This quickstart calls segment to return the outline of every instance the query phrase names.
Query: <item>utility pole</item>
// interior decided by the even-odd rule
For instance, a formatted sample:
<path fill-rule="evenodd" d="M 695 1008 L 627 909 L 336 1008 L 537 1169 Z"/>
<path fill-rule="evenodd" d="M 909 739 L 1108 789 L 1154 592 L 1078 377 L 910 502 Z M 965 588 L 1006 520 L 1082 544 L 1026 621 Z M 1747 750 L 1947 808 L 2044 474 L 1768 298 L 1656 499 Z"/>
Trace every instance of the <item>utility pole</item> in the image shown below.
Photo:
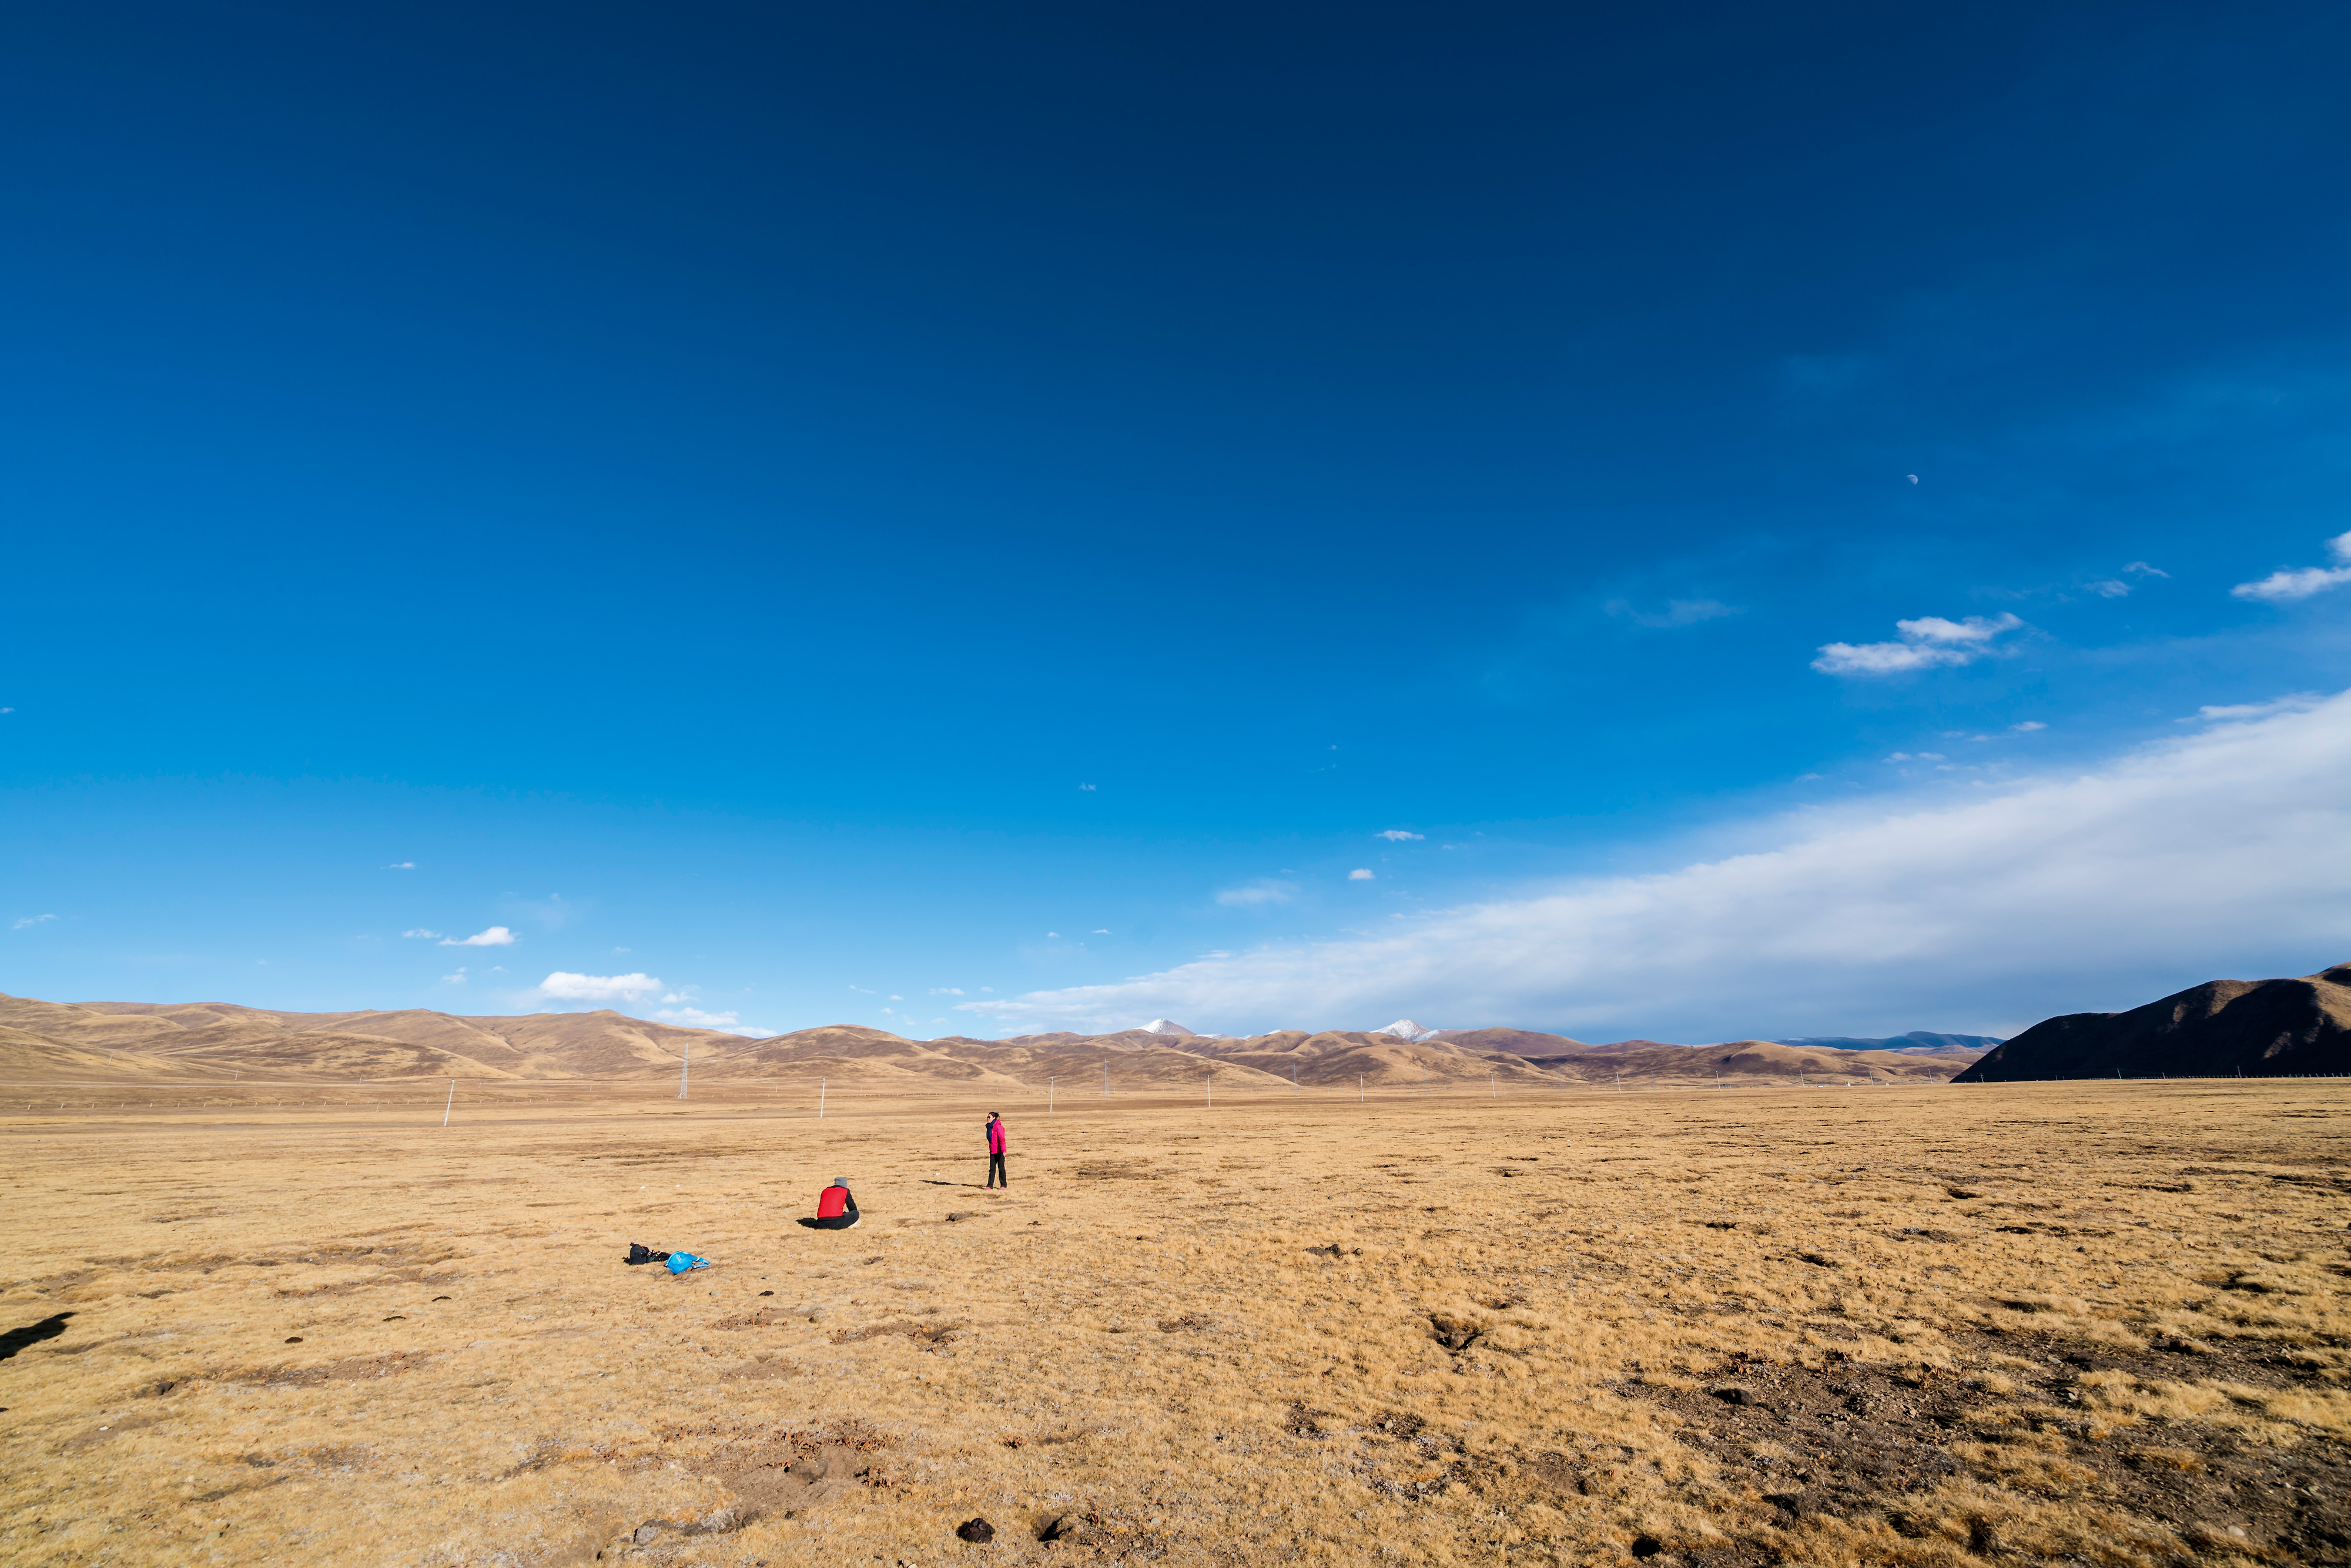
<path fill-rule="evenodd" d="M 829 1081 L 826 1077 L 820 1076 L 820 1104 L 819 1118 L 823 1120 L 825 1113 L 825 1100 Z"/>
<path fill-rule="evenodd" d="M 450 1114 L 454 1107 L 454 1092 L 455 1080 L 452 1078 L 447 1100 L 444 1105 L 444 1129 L 448 1125 Z"/>

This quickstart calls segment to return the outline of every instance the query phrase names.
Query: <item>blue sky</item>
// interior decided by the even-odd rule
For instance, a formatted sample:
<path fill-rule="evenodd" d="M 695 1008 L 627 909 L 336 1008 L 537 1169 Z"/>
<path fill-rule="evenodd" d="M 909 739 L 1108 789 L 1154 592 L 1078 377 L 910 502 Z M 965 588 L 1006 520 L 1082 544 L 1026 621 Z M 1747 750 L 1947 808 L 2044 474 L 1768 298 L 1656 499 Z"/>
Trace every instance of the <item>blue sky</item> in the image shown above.
<path fill-rule="evenodd" d="M 0 500 L 14 586 L 0 687 L 0 989 L 39 997 L 500 1011 L 602 1004 L 775 1030 L 834 1020 L 973 1034 L 1176 1016 L 1201 1030 L 1507 1022 L 1613 1039 L 2012 1029 L 2053 1011 L 2123 1006 L 2218 973 L 2304 973 L 2351 955 L 2341 690 L 2351 684 L 2350 329 L 2346 13 L 2330 5 L 1668 8 L 920 7 L 80 7 L 19 19 L 0 68 L 11 196 L 0 258 Z"/>

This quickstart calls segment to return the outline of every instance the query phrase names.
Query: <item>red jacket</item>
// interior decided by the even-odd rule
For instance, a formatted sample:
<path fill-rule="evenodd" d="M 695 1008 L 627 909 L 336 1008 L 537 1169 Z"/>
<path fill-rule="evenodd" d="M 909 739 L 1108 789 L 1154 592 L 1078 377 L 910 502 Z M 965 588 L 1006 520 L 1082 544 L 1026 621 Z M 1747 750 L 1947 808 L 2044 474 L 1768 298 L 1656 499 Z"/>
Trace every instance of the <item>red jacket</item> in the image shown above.
<path fill-rule="evenodd" d="M 852 1202 L 852 1196 L 848 1188 L 841 1186 L 830 1186 L 822 1190 L 820 1197 L 817 1218 L 838 1218 L 843 1215 Z"/>
<path fill-rule="evenodd" d="M 988 1152 L 993 1155 L 1000 1155 L 1006 1152 L 1005 1124 L 998 1119 L 987 1124 Z"/>

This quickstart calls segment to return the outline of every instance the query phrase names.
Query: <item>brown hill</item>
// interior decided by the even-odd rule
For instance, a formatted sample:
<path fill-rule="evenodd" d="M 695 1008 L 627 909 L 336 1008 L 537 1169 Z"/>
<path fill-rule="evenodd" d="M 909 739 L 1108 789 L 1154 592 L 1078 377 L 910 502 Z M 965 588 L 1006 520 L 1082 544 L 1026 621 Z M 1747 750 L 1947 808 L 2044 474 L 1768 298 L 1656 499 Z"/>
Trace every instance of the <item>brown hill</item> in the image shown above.
<path fill-rule="evenodd" d="M 1537 1031 L 1496 1027 L 1481 1029 L 1437 1031 L 1436 1039 L 1479 1051 L 1501 1051 L 1526 1057 L 1547 1057 L 1595 1049 L 1599 1049 L 1567 1037 Z"/>
<path fill-rule="evenodd" d="M 1052 1082 L 1073 1086 L 1073 1092 L 1102 1083 L 1106 1065 L 1111 1088 L 1202 1086 L 1213 1068 L 1217 1083 L 1235 1088 L 1273 1086 L 1273 1077 L 1252 1065 L 1199 1047 L 1225 1043 L 1200 1037 L 1166 1036 L 1131 1030 L 1094 1037 L 1060 1033 L 992 1041 L 960 1038 L 935 1040 L 929 1044 L 958 1060 L 982 1065 L 1031 1085 Z"/>
<path fill-rule="evenodd" d="M 1950 1078 L 1953 1062 L 1944 1058 L 1896 1051 L 1847 1051 L 1788 1046 L 1761 1040 L 1713 1045 L 1684 1046 L 1633 1040 L 1541 1061 L 1538 1064 L 1572 1082 L 1613 1083 L 1620 1074 L 1627 1085 L 1667 1082 L 1688 1084 L 1759 1082 L 1939 1083 Z"/>
<path fill-rule="evenodd" d="M 254 1009 L 233 1004 L 57 1003 L 0 995 L 0 1025 L 60 1046 L 81 1051 L 137 1052 L 183 1074 L 204 1078 L 245 1073 L 277 1078 L 430 1077 L 506 1078 L 635 1077 L 675 1071 L 689 1048 L 697 1062 L 721 1068 L 757 1043 L 730 1034 L 637 1019 L 611 1011 L 466 1019 L 422 1009 L 308 1014 Z M 66 1058 L 45 1058 L 62 1071 Z"/>
<path fill-rule="evenodd" d="M 2331 1075 L 2351 1071 L 2351 964 L 2344 964 L 2313 976 L 2257 981 L 2210 981 L 2126 1012 L 2064 1015 L 2043 1021 L 2001 1045 L 1958 1076 L 1955 1082 L 1986 1082 L 2069 1078 Z"/>
<path fill-rule="evenodd" d="M 1414 1042 L 1376 1031 L 1281 1031 L 1243 1039 L 1155 1034 L 1135 1029 L 1096 1037 L 1060 1031 L 992 1040 L 956 1036 L 922 1041 L 860 1025 L 824 1025 L 762 1040 L 631 1018 L 611 1010 L 507 1017 L 452 1015 L 423 1009 L 296 1014 L 230 1004 L 55 1003 L 0 995 L 0 1072 L 14 1080 L 172 1077 L 194 1082 L 243 1076 L 275 1081 L 456 1078 L 520 1081 L 666 1078 L 689 1056 L 697 1080 L 838 1079 L 909 1083 L 1068 1084 L 1074 1093 L 1100 1082 L 1107 1062 L 1112 1089 L 1178 1089 L 1207 1081 L 1233 1088 L 1468 1085 L 1488 1082 L 1612 1082 L 1619 1071 L 1634 1081 L 1713 1082 L 1717 1072 L 1735 1077 L 1856 1076 L 1913 1081 L 1947 1075 L 1953 1062 L 1914 1053 L 1825 1050 L 1748 1041 L 1724 1047 L 1684 1047 L 1635 1040 L 1601 1047 L 1543 1032 L 1502 1029 L 1459 1030 Z"/>
<path fill-rule="evenodd" d="M 1413 1041 L 1374 1031 L 1290 1031 L 1240 1039 L 1219 1040 L 1186 1048 L 1238 1066 L 1249 1066 L 1285 1085 L 1293 1082 L 1301 1086 L 1353 1084 L 1360 1079 L 1367 1086 L 1426 1083 L 1443 1086 L 1484 1082 L 1493 1073 L 1509 1082 L 1541 1075 L 1524 1058 L 1502 1051 L 1481 1051 L 1443 1040 Z"/>

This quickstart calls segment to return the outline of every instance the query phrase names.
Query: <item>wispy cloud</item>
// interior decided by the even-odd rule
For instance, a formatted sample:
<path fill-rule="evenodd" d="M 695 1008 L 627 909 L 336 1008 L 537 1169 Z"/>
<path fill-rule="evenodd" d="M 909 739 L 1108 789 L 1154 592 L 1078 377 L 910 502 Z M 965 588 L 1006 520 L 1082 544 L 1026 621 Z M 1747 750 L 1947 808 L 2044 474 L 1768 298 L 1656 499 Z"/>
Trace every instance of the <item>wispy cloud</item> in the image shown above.
<path fill-rule="evenodd" d="M 1821 673 L 1847 675 L 1878 675 L 1938 667 L 1967 665 L 1994 651 L 1994 639 L 2024 624 L 2017 615 L 2004 612 L 1997 617 L 1969 617 L 1958 622 L 1933 616 L 1896 622 L 1901 641 L 1857 644 L 1835 643 L 1822 646 L 1811 666 Z"/>
<path fill-rule="evenodd" d="M 392 862 L 384 868 L 403 870 L 415 869 L 415 862 L 411 860 L 399 862 Z"/>
<path fill-rule="evenodd" d="M 483 931 L 464 938 L 442 938 L 440 945 L 457 946 L 496 946 L 514 945 L 517 939 L 509 928 L 503 925 L 494 925 Z"/>
<path fill-rule="evenodd" d="M 1392 829 L 1375 832 L 1374 837 L 1396 842 L 1423 841 L 1426 837 L 1423 834 L 1401 830 Z"/>
<path fill-rule="evenodd" d="M 2327 540 L 2325 547 L 2335 559 L 2345 564 L 2332 569 L 2316 567 L 2279 570 L 2260 580 L 2238 584 L 2230 591 L 2232 596 L 2241 599 L 2272 602 L 2284 602 L 2300 600 L 2351 582 L 2351 531 Z"/>
<path fill-rule="evenodd" d="M 2049 727 L 2044 721 L 2027 720 L 2015 723 L 2009 727 L 2011 731 L 2018 733 L 2028 733 L 2042 730 Z"/>
<path fill-rule="evenodd" d="M 2199 707 L 2198 714 L 2175 721 L 2180 723 L 2229 723 L 2264 718 L 2277 714 L 2306 711 L 2319 706 L 2327 699 L 2321 694 L 2304 692 L 2291 694 L 2263 702 L 2232 705 L 2209 705 Z"/>
<path fill-rule="evenodd" d="M 642 973 L 615 976 L 598 976 L 559 971 L 550 973 L 537 988 L 541 995 L 553 999 L 600 1001 L 625 1000 L 634 1002 L 666 990 L 664 981 Z"/>
<path fill-rule="evenodd" d="M 1299 890 L 1295 883 L 1268 879 L 1240 886 L 1220 890 L 1215 896 L 1216 903 L 1222 906 L 1247 908 L 1285 904 L 1294 899 Z"/>
<path fill-rule="evenodd" d="M 658 1009 L 654 1015 L 658 1019 L 684 1026 L 721 1031 L 753 1039 L 772 1039 L 777 1031 L 742 1025 L 736 1011 L 710 1012 L 690 1007 Z"/>
<path fill-rule="evenodd" d="M 38 915 L 19 918 L 14 922 L 13 929 L 21 930 L 57 920 L 58 916 L 49 912 Z"/>
<path fill-rule="evenodd" d="M 1603 606 L 1604 612 L 1612 616 L 1628 619 L 1637 625 L 1656 629 L 1677 628 L 1742 613 L 1740 610 L 1711 599 L 1667 600 L 1665 610 L 1658 612 L 1642 612 L 1625 600 L 1611 600 Z"/>
<path fill-rule="evenodd" d="M 930 988 L 927 994 L 935 995 L 943 994 L 961 997 L 966 993 L 959 988 Z"/>
<path fill-rule="evenodd" d="M 1955 803 L 1946 789 L 1748 824 L 1750 840 L 1774 847 L 1655 873 L 1549 884 L 1357 937 L 1196 961 L 1129 981 L 958 1004 L 1022 1027 L 1115 1028 L 1138 1017 L 1165 1016 L 1227 1031 L 1405 1016 L 1596 1031 L 1635 1029 L 1687 1040 L 1949 1028 L 1995 1032 L 2059 1012 L 2129 1007 L 2203 978 L 2304 973 L 2351 956 L 2351 700 L 2350 695 L 2204 728 L 2051 778 L 1976 788 Z"/>
<path fill-rule="evenodd" d="M 1348 873 L 1348 881 L 1367 881 L 1374 879 L 1374 873 L 1367 868 L 1356 868 Z"/>
<path fill-rule="evenodd" d="M 466 968 L 461 966 L 455 973 L 441 977 L 443 983 L 461 985 L 468 983 Z"/>
<path fill-rule="evenodd" d="M 2126 564 L 2121 570 L 2124 573 L 2163 579 L 2168 579 L 2171 574 L 2145 561 L 2133 561 Z"/>
<path fill-rule="evenodd" d="M 439 939 L 443 934 L 434 930 L 420 927 L 405 930 L 402 934 L 404 938 L 426 939 Z"/>

